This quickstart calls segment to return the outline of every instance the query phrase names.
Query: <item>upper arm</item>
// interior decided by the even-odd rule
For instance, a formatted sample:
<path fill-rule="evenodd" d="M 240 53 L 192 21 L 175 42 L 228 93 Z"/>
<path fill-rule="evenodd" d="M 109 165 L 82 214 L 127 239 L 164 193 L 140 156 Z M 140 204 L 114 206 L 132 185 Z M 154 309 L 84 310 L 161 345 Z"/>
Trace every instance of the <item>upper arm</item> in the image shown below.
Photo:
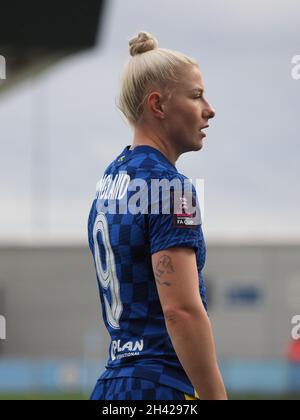
<path fill-rule="evenodd" d="M 183 312 L 181 313 L 206 312 L 202 303 L 199 288 L 199 280 L 195 252 L 193 248 L 187 247 L 175 247 L 160 251 L 152 255 L 152 265 L 155 279 L 160 300 L 164 314 L 170 316 L 174 313 Z"/>
<path fill-rule="evenodd" d="M 201 227 L 201 214 L 194 187 L 180 178 L 175 177 L 172 181 L 177 181 L 172 192 L 167 183 L 163 185 L 163 192 L 162 197 L 157 198 L 159 206 L 159 213 L 150 212 L 147 216 L 147 224 L 153 271 L 159 296 L 164 314 L 177 312 L 205 311 L 201 299 L 199 287 L 199 277 L 195 252 L 203 245 L 204 240 Z M 169 212 L 163 212 L 164 204 L 169 204 Z"/>

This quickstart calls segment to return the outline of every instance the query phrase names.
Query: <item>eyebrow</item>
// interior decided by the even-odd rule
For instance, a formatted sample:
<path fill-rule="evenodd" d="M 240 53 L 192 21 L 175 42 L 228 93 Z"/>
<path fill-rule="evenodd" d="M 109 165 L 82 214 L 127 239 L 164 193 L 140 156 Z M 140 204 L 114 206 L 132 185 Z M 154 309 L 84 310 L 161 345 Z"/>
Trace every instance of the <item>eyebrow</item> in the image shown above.
<path fill-rule="evenodd" d="M 200 88 L 194 88 L 190 91 L 192 92 L 199 93 L 203 94 L 204 93 L 204 89 Z"/>

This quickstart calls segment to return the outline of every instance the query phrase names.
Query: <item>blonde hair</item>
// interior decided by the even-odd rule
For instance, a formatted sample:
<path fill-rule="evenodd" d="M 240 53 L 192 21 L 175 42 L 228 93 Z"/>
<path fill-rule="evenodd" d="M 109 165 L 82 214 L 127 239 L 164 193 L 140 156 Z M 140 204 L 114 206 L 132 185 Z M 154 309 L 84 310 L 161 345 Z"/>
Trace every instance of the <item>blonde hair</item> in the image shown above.
<path fill-rule="evenodd" d="M 183 74 L 184 67 L 193 65 L 198 66 L 197 61 L 179 52 L 158 47 L 158 42 L 154 36 L 147 32 L 139 32 L 137 36 L 129 40 L 130 53 L 131 57 L 122 71 L 119 96 L 117 106 L 127 119 L 130 125 L 135 126 L 142 116 L 144 109 L 144 104 L 149 94 L 153 88 L 158 89 L 169 98 L 173 89 L 180 80 Z"/>

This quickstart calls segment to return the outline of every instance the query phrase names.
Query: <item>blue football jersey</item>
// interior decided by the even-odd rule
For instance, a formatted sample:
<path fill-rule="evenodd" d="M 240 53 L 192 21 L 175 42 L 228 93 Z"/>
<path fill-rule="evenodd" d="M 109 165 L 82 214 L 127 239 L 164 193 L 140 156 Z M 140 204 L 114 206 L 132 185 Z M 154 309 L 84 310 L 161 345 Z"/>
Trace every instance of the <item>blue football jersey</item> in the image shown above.
<path fill-rule="evenodd" d="M 89 247 L 92 253 L 99 288 L 103 320 L 111 338 L 108 359 L 105 372 L 101 375 L 101 379 L 120 377 L 140 377 L 172 387 L 190 395 L 194 395 L 194 389 L 177 356 L 168 334 L 151 263 L 151 254 L 173 247 L 191 247 L 195 250 L 199 279 L 199 288 L 204 306 L 207 307 L 202 271 L 205 263 L 206 248 L 201 226 L 200 210 L 195 189 L 190 180 L 178 172 L 177 168 L 158 150 L 150 146 L 142 145 L 130 150 L 130 146 L 126 146 L 122 153 L 108 166 L 96 187 L 96 195 L 93 201 L 88 220 Z M 163 187 L 159 189 L 159 194 L 153 194 L 154 181 L 165 185 L 169 182 L 172 186 L 168 194 L 170 206 L 164 206 Z M 186 194 L 190 195 L 194 207 L 191 213 Z"/>

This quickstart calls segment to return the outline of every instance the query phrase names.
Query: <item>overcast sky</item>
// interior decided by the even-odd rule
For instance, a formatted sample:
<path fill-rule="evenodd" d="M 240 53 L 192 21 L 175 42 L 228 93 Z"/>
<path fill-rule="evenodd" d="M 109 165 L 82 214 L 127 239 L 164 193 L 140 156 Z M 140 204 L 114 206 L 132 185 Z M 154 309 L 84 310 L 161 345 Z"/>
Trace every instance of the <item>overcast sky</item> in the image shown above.
<path fill-rule="evenodd" d="M 299 139 L 300 81 L 292 78 L 292 57 L 300 54 L 300 1 L 243 0 L 185 0 L 138 0 L 109 0 L 99 44 L 95 49 L 72 57 L 58 64 L 37 78 L 32 78 L 0 97 L 0 140 L 1 144 L 0 165 L 0 242 L 61 241 L 86 241 L 86 223 L 96 184 L 106 166 L 131 142 L 132 133 L 118 112 L 115 105 L 121 69 L 128 58 L 128 40 L 140 30 L 152 32 L 157 38 L 161 47 L 182 51 L 198 60 L 205 81 L 207 97 L 216 110 L 216 118 L 212 121 L 202 152 L 184 154 L 177 163 L 178 169 L 192 179 L 205 178 L 205 218 L 203 228 L 208 241 L 300 241 L 299 154 Z"/>

